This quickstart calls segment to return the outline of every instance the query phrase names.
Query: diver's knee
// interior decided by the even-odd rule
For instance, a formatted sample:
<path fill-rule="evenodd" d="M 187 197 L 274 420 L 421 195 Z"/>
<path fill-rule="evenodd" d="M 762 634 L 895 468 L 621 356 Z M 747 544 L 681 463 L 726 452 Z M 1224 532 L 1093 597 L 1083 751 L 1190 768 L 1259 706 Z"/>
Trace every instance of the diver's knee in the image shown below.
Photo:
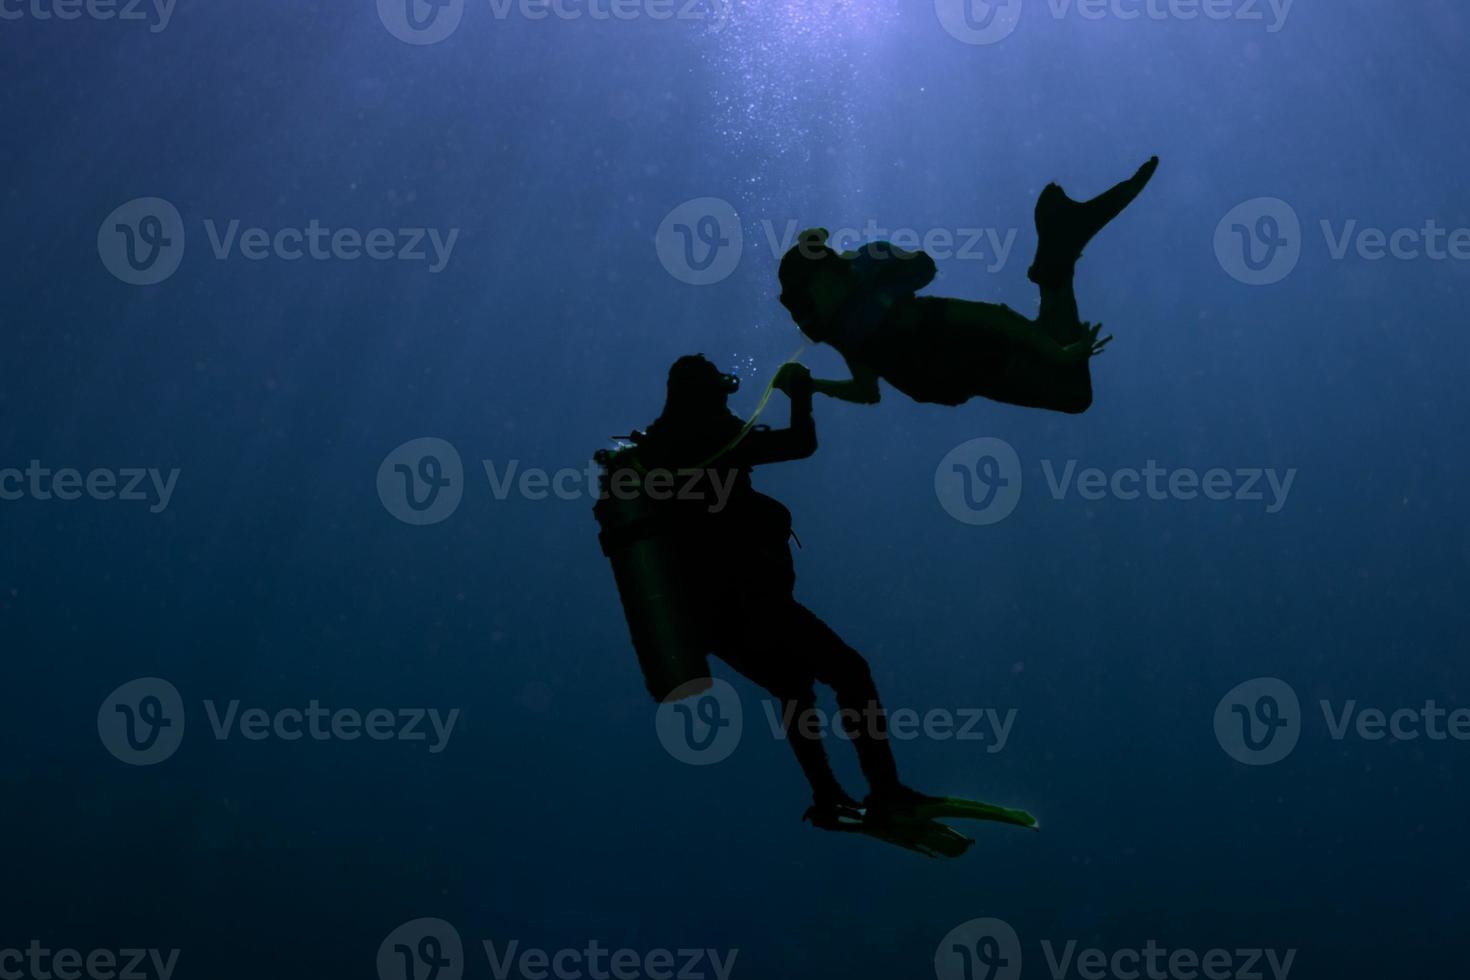
<path fill-rule="evenodd" d="M 1066 414 L 1079 415 L 1088 411 L 1093 403 L 1093 392 L 1090 384 L 1067 392 L 1062 398 L 1057 406 L 1058 410 Z"/>
<path fill-rule="evenodd" d="M 855 650 L 845 647 L 833 655 L 828 672 L 828 683 L 840 696 L 848 691 L 863 696 L 875 688 L 871 667 L 865 658 Z"/>

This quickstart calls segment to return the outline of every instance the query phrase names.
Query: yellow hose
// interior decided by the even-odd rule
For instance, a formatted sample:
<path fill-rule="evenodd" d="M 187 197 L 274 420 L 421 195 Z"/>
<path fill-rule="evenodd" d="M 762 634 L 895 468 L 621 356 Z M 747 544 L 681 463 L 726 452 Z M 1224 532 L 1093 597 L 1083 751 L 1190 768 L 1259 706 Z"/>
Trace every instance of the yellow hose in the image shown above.
<path fill-rule="evenodd" d="M 731 441 L 708 459 L 699 465 L 698 469 L 705 469 L 736 448 L 756 425 L 759 418 L 766 408 L 774 390 L 774 384 L 780 368 L 767 384 L 754 412 Z M 798 362 L 808 345 L 804 344 L 782 363 L 781 367 Z"/>

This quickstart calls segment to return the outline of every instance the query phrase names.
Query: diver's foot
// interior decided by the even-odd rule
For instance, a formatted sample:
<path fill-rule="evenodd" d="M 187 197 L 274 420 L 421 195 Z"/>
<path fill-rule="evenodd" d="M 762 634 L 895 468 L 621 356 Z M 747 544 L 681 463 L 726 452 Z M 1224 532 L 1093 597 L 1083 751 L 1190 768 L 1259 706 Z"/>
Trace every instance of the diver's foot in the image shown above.
<path fill-rule="evenodd" d="M 861 805 L 845 793 L 835 795 L 815 797 L 812 805 L 803 816 L 803 820 L 811 823 L 820 829 L 836 829 L 844 825 L 861 824 L 864 815 Z"/>
<path fill-rule="evenodd" d="M 920 806 L 938 802 L 941 798 L 927 795 L 900 784 L 892 787 L 875 790 L 869 794 L 863 805 L 867 809 L 883 813 L 900 813 L 913 810 Z"/>
<path fill-rule="evenodd" d="M 1058 184 L 1049 184 L 1039 196 L 1035 211 L 1035 221 L 1039 239 L 1036 260 L 1028 271 L 1028 278 L 1042 287 L 1058 287 L 1070 280 L 1077 260 L 1093 237 L 1127 208 L 1149 183 L 1158 167 L 1159 159 L 1153 156 L 1132 176 L 1092 200 L 1084 202 L 1073 201 Z"/>

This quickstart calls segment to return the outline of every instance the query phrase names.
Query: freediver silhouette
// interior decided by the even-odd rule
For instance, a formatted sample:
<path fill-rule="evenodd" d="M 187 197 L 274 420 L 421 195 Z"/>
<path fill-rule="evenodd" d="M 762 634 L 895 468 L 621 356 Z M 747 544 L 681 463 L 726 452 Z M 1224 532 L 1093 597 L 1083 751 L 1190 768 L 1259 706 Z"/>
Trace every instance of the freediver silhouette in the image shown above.
<path fill-rule="evenodd" d="M 1089 363 L 1113 338 L 1101 336 L 1101 326 L 1081 322 L 1073 282 L 1076 263 L 1088 243 L 1141 193 L 1158 167 L 1154 156 L 1131 177 L 1089 202 L 1074 202 L 1055 182 L 1044 189 L 1034 207 L 1039 249 L 1027 277 L 1040 288 L 1040 313 L 1034 321 L 1003 305 L 915 294 L 936 276 L 936 265 L 927 253 L 903 251 L 886 242 L 869 243 L 857 252 L 840 254 L 826 245 L 828 233 L 822 228 L 805 231 L 780 262 L 781 301 L 805 336 L 832 346 L 846 359 L 852 378 L 846 381 L 815 380 L 815 392 L 866 405 L 880 401 L 879 378 L 918 402 L 958 405 L 978 396 L 1015 405 L 1075 414 L 1086 411 L 1094 401 Z"/>
<path fill-rule="evenodd" d="M 731 412 L 726 402 L 740 383 L 699 354 L 678 359 L 668 373 L 666 405 L 647 431 L 628 435 L 633 446 L 598 455 L 604 469 L 604 495 L 595 509 L 602 527 L 603 549 L 611 559 L 650 692 L 661 701 L 677 690 L 681 680 L 706 678 L 710 653 L 781 701 L 784 733 L 814 796 L 805 818 L 821 829 L 862 833 L 933 856 L 957 857 L 973 842 L 932 818 L 961 817 L 1036 827 L 1030 814 L 975 802 L 922 794 L 901 783 L 884 712 L 867 660 L 794 597 L 795 573 L 790 547 L 792 515 L 782 503 L 753 489 L 750 472 L 756 466 L 808 458 L 818 447 L 812 408 L 814 382 L 808 369 L 793 362 L 783 365 L 770 385 L 790 398 L 790 425 L 780 431 L 749 424 Z M 870 791 L 862 804 L 847 793 L 833 772 L 814 713 L 819 682 L 835 692 L 845 735 L 853 742 Z M 678 474 L 679 493 L 650 506 L 648 501 L 607 493 L 623 476 L 638 484 L 654 473 Z"/>

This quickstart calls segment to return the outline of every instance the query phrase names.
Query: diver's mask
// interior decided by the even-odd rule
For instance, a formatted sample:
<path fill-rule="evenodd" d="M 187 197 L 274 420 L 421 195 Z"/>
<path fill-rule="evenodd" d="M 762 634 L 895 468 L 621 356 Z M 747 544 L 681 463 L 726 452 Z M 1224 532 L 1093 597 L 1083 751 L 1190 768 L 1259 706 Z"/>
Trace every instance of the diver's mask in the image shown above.
<path fill-rule="evenodd" d="M 671 399 L 683 402 L 703 402 L 711 400 L 722 400 L 739 390 L 740 380 L 736 375 L 723 373 L 710 361 L 702 355 L 690 355 L 677 360 L 669 372 L 668 386 Z"/>

